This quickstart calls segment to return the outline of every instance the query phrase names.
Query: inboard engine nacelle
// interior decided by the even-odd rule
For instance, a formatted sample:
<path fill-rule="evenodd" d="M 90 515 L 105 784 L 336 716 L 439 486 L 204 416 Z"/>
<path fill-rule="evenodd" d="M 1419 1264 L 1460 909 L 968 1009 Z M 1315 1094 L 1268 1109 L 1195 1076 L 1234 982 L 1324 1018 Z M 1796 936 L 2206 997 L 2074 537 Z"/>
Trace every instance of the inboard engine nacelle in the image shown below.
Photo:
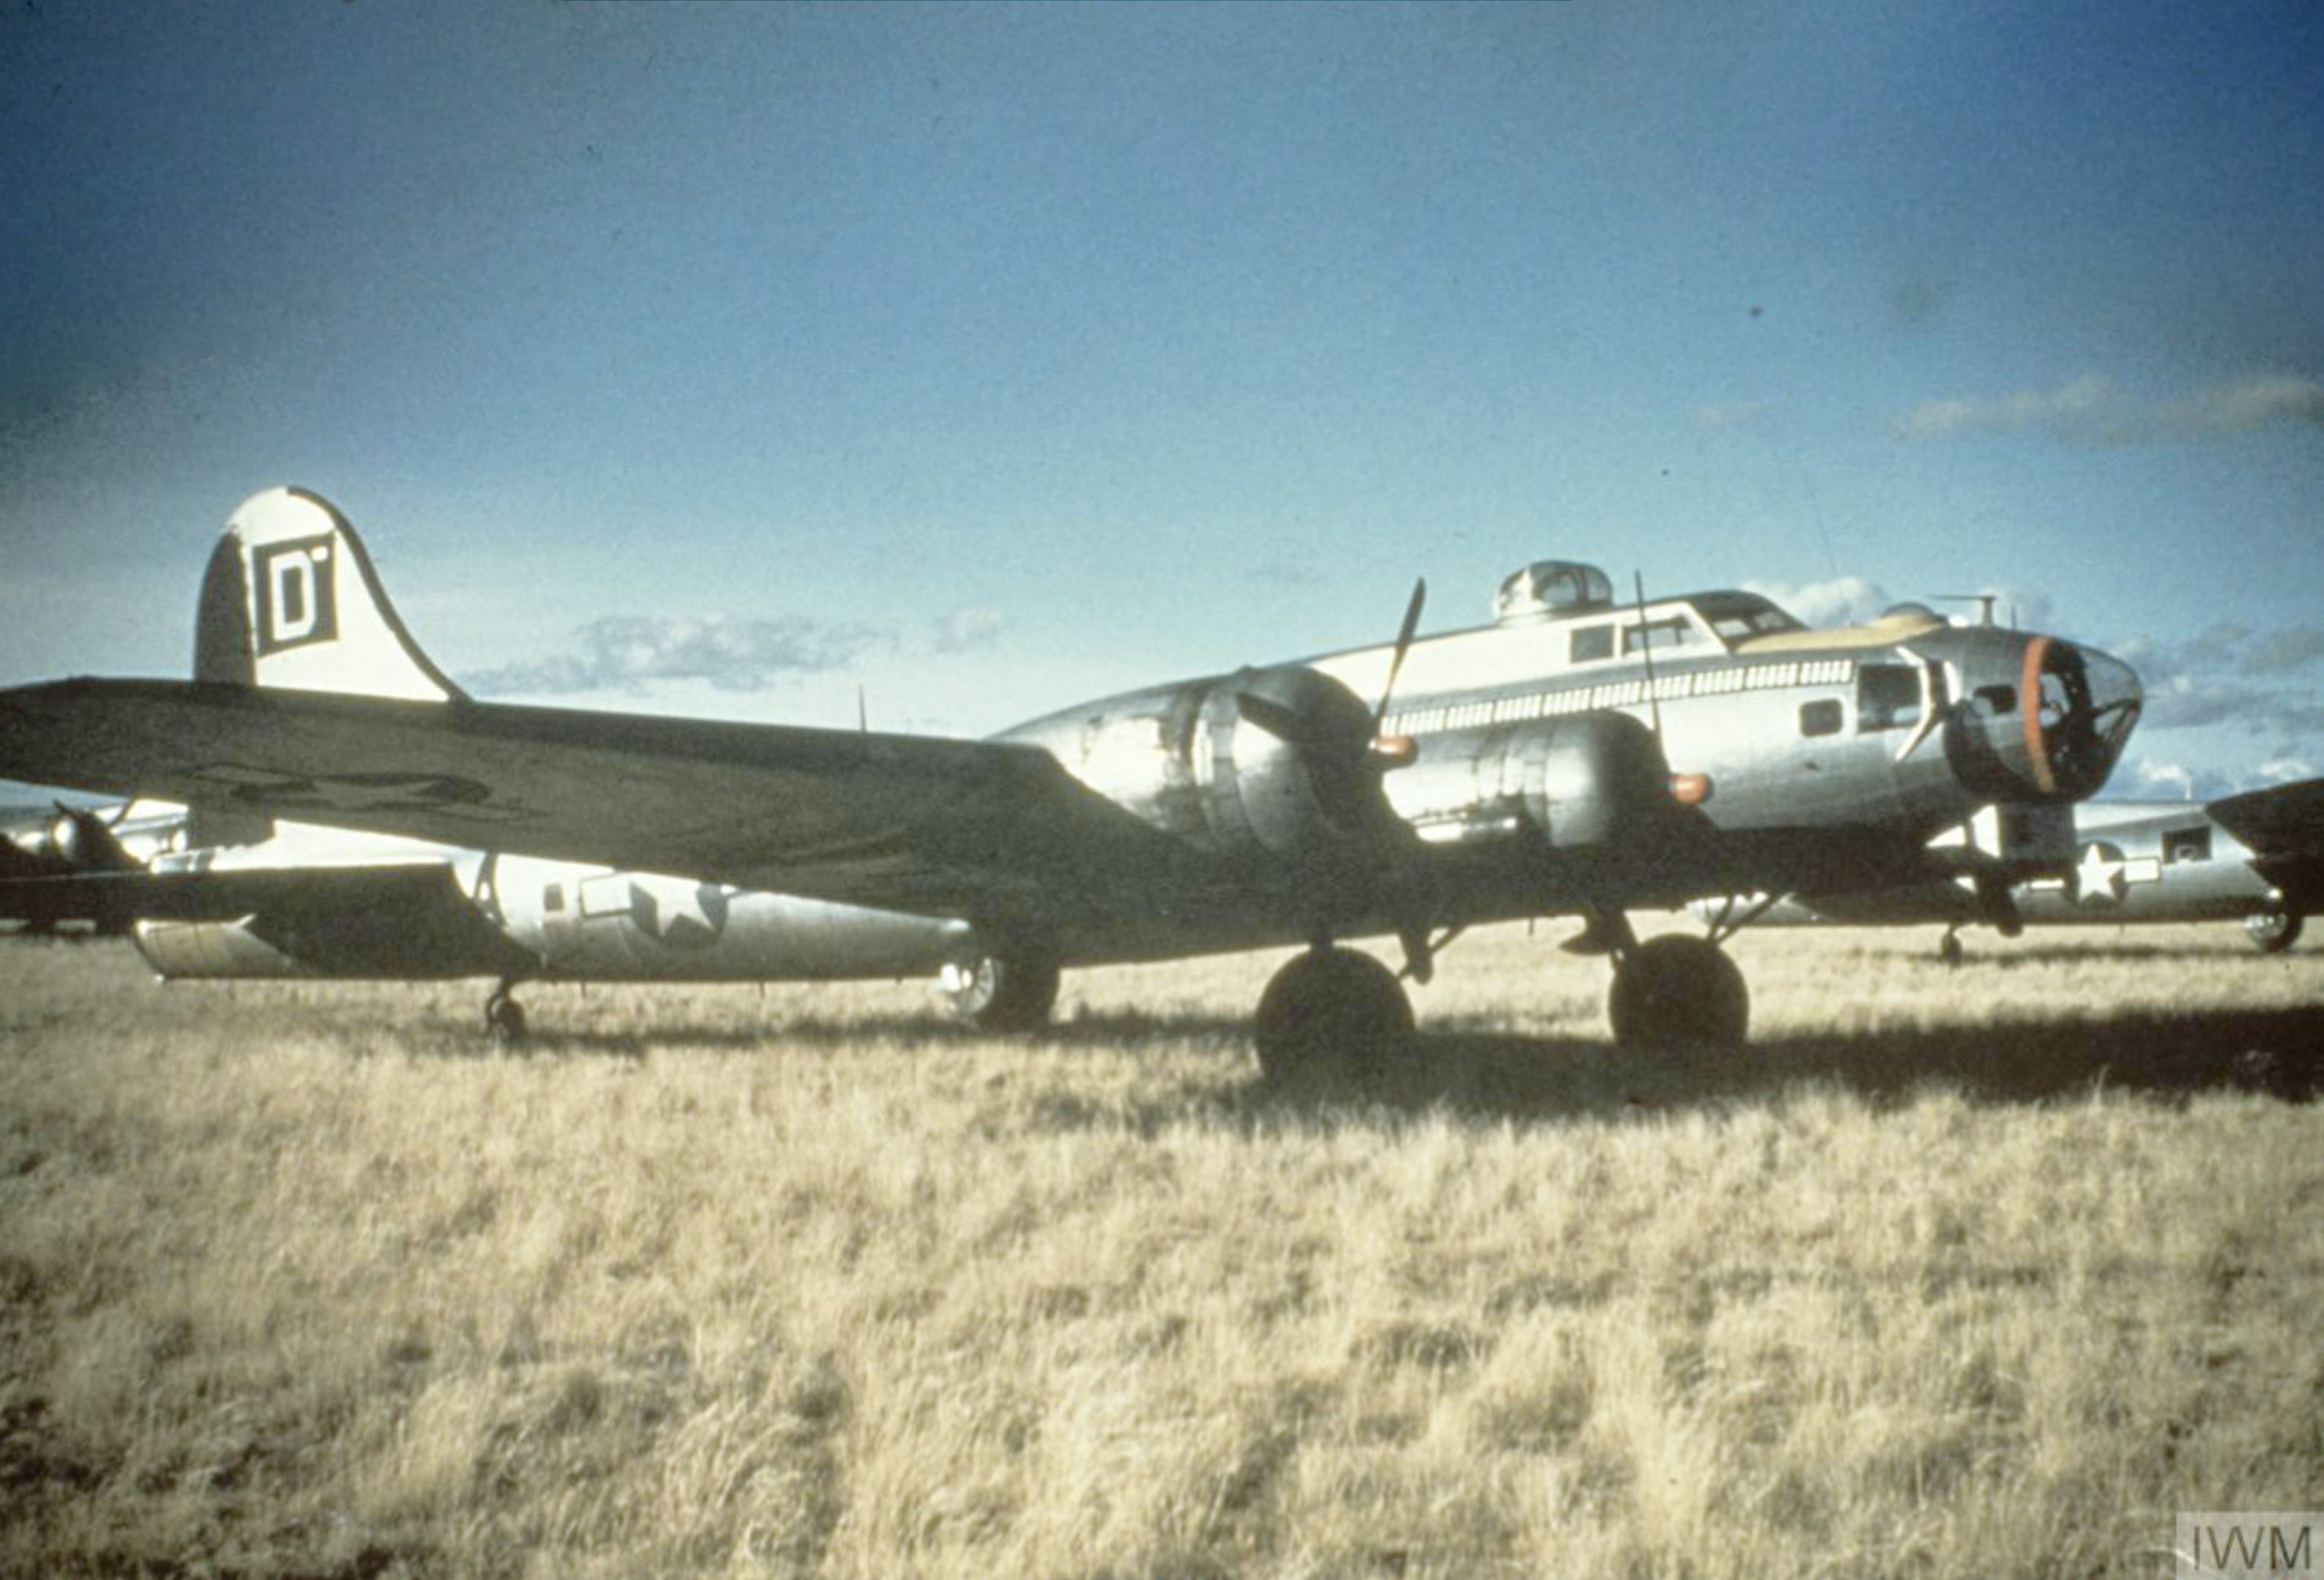
<path fill-rule="evenodd" d="M 1044 748 L 1085 785 L 1164 831 L 1222 856 L 1321 866 L 1342 856 L 1379 856 L 1382 839 L 1416 836 L 1433 845 L 1535 835 L 1554 849 L 1601 844 L 1640 815 L 1670 813 L 1669 767 L 1650 728 L 1612 712 L 1502 723 L 1435 736 L 1416 754 L 1409 741 L 1379 739 L 1373 712 L 1346 684 L 1309 666 L 1290 664 L 1129 694 L 1032 721 L 1002 738 Z"/>

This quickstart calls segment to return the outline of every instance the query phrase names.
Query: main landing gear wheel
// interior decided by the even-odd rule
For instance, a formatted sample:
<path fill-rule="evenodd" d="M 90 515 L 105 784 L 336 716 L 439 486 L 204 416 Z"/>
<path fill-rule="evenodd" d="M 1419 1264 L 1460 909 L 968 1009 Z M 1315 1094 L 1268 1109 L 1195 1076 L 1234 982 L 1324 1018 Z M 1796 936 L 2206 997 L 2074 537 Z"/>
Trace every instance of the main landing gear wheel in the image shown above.
<path fill-rule="evenodd" d="M 1411 1004 L 1395 973 L 1371 955 L 1326 946 L 1298 955 L 1278 970 L 1263 993 L 1256 1015 L 1257 1051 L 1265 1079 L 1278 1087 L 1318 1079 L 1350 1079 L 1362 1085 L 1375 1084 L 1409 1047 L 1416 1029 Z"/>
<path fill-rule="evenodd" d="M 507 1044 L 521 1043 L 526 1036 L 527 1027 L 524 1010 L 512 996 L 513 982 L 502 982 L 488 998 L 484 1009 L 484 1023 L 487 1033 L 493 1040 Z"/>
<path fill-rule="evenodd" d="M 968 963 L 946 964 L 939 978 L 939 989 L 951 1017 L 963 1024 L 991 1032 L 1020 1032 L 1038 1030 L 1047 1023 L 1059 990 L 1061 971 L 1057 960 L 1043 952 L 1027 951 L 982 956 Z"/>
<path fill-rule="evenodd" d="M 2268 910 L 2253 913 L 2246 916 L 2243 924 L 2253 944 L 2264 953 L 2280 953 L 2290 949 L 2301 934 L 2304 920 L 2301 912 L 2283 904 Z"/>
<path fill-rule="evenodd" d="M 1667 934 L 1642 943 L 1618 960 L 1609 998 L 1609 1015 L 1617 1044 L 1628 1050 L 1659 1050 L 1690 1046 L 1735 1046 L 1747 1040 L 1749 995 L 1741 972 L 1724 951 L 1708 941 L 1685 934 Z"/>

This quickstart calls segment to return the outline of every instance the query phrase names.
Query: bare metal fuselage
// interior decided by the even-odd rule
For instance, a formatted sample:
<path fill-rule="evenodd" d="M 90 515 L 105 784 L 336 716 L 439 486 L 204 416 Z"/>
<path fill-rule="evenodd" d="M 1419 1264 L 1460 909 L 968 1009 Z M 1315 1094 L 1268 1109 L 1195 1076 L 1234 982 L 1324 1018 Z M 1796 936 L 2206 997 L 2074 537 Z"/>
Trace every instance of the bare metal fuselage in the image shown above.
<path fill-rule="evenodd" d="M 1253 694 L 1363 723 L 1389 681 L 1390 649 L 1377 647 L 1124 694 L 1042 717 L 1000 738 L 1044 748 L 1083 784 L 1204 855 L 1216 881 L 1163 892 L 1119 873 L 1120 900 L 1054 923 L 1001 896 L 983 914 L 913 915 L 664 875 L 287 826 L 276 841 L 164 859 L 161 864 L 436 863 L 447 877 L 439 895 L 379 921 L 360 950 L 331 950 L 327 929 L 268 914 L 141 923 L 139 944 L 165 975 L 482 975 L 684 980 L 876 978 L 922 976 L 1036 931 L 1065 964 L 1162 958 L 1388 931 L 1418 885 L 1442 925 L 1572 911 L 1604 902 L 1659 905 L 1748 889 L 1844 891 L 1929 877 L 1929 839 L 1993 799 L 2068 800 L 2094 790 L 2120 747 L 2120 729 L 2097 739 L 2089 716 L 2136 693 L 2126 669 L 2051 638 L 1905 618 L 1840 632 L 1721 631 L 1720 610 L 1753 601 L 1724 595 L 1499 623 L 1412 645 L 1379 732 L 1405 742 L 1409 760 L 1379 783 L 1409 840 L 1388 863 L 1337 788 L 1256 712 Z M 397 927 L 423 935 L 408 952 L 392 947 Z M 1691 787 L 1680 804 L 1667 792 L 1674 775 Z"/>

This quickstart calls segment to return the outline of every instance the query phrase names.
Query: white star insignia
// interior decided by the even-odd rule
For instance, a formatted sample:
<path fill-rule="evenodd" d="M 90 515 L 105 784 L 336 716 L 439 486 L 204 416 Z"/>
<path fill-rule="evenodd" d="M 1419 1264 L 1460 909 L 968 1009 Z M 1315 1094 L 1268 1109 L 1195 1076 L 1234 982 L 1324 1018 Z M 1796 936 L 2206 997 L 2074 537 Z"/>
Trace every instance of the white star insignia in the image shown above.
<path fill-rule="evenodd" d="M 2104 843 L 2093 843 L 2086 848 L 2076 875 L 2076 892 L 2078 900 L 2083 903 L 2098 902 L 2120 903 L 2127 890 L 2125 864 L 2120 853 Z"/>
<path fill-rule="evenodd" d="M 705 947 L 723 932 L 726 911 L 724 892 L 715 886 L 677 880 L 631 879 L 632 920 L 642 931 L 662 942 L 679 947 Z"/>

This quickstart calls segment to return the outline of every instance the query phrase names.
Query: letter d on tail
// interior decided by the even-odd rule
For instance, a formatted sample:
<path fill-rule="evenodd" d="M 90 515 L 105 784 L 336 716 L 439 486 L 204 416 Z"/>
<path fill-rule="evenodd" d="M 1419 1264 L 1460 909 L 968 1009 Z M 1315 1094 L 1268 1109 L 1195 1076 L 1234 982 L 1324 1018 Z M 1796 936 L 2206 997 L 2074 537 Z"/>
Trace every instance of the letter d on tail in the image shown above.
<path fill-rule="evenodd" d="M 382 588 L 367 553 L 351 526 L 327 501 L 306 491 L 277 487 L 254 495 L 236 509 L 211 559 L 204 582 L 197 623 L 195 679 L 435 702 L 460 699 L 463 694 L 420 652 Z"/>

